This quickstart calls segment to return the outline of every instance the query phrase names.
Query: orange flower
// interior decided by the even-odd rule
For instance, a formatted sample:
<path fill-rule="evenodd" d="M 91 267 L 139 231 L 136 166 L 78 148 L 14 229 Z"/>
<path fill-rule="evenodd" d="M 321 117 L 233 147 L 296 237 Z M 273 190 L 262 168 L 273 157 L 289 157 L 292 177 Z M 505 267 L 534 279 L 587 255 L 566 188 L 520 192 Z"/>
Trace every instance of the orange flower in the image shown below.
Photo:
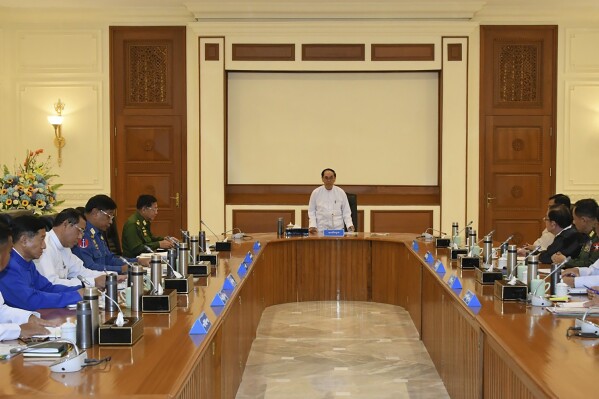
<path fill-rule="evenodd" d="M 37 150 L 36 150 L 35 154 L 37 155 L 43 153 L 44 150 L 43 149 L 39 149 Z"/>
<path fill-rule="evenodd" d="M 21 205 L 25 207 L 29 205 L 29 201 L 25 200 L 21 200 Z"/>
<path fill-rule="evenodd" d="M 5 204 L 8 206 L 12 205 L 12 201 L 13 203 L 12 199 L 8 198 L 7 200 L 6 198 Z"/>

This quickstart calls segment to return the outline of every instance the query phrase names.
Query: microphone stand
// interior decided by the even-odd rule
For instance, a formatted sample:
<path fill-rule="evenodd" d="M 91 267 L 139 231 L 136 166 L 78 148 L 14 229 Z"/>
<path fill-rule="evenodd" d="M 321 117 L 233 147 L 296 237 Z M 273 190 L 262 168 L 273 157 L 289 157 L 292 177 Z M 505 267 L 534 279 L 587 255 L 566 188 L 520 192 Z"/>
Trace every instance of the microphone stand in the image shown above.
<path fill-rule="evenodd" d="M 553 303 L 545 298 L 544 296 L 538 296 L 537 293 L 540 287 L 545 287 L 545 281 L 550 277 L 556 273 L 557 271 L 561 270 L 566 263 L 571 260 L 571 257 L 567 257 L 567 258 L 557 265 L 554 270 L 542 279 L 542 283 L 536 288 L 534 292 L 531 293 L 531 302 L 532 306 L 536 306 L 547 307 L 552 305 Z"/>

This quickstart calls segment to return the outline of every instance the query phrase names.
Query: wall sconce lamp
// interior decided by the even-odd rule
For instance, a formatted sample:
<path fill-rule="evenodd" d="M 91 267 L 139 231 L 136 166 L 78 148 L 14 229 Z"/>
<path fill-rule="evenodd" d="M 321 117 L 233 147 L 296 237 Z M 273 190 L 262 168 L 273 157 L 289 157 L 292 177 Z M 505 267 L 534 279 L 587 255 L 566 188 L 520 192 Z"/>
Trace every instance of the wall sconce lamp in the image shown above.
<path fill-rule="evenodd" d="M 61 166 L 62 162 L 61 152 L 66 143 L 61 131 L 61 126 L 63 121 L 62 112 L 64 110 L 65 104 L 61 102 L 60 97 L 57 103 L 54 104 L 54 108 L 57 114 L 58 115 L 54 115 L 48 116 L 48 120 L 50 124 L 54 127 L 55 138 L 54 139 L 54 144 L 58 150 L 58 166 Z"/>

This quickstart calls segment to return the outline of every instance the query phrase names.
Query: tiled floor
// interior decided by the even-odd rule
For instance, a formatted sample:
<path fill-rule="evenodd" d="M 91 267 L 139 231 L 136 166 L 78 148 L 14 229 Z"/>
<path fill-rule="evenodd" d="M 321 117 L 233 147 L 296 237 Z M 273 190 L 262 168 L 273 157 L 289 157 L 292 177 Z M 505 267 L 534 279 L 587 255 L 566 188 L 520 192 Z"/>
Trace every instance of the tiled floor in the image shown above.
<path fill-rule="evenodd" d="M 351 398 L 448 398 L 447 392 L 406 311 L 397 306 L 363 302 L 304 302 L 271 306 L 263 313 L 236 399 L 301 399 L 346 397 Z"/>

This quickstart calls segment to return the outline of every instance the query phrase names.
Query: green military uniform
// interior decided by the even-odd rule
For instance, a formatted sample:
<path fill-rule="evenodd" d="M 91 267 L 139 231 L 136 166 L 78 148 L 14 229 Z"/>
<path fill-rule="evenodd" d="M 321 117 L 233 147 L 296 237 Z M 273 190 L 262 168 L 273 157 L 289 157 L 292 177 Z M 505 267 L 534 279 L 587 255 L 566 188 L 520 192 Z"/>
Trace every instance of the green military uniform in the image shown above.
<path fill-rule="evenodd" d="M 578 257 L 575 258 L 566 263 L 565 268 L 583 267 L 587 267 L 596 262 L 599 258 L 599 236 L 594 230 L 588 235 L 588 239 L 583 245 L 579 254 Z"/>
<path fill-rule="evenodd" d="M 135 257 L 146 251 L 143 246 L 146 245 L 153 250 L 159 249 L 159 242 L 165 237 L 153 236 L 151 232 L 151 222 L 143 218 L 143 216 L 137 211 L 128 218 L 123 227 L 122 239 L 123 255 L 127 257 Z"/>

